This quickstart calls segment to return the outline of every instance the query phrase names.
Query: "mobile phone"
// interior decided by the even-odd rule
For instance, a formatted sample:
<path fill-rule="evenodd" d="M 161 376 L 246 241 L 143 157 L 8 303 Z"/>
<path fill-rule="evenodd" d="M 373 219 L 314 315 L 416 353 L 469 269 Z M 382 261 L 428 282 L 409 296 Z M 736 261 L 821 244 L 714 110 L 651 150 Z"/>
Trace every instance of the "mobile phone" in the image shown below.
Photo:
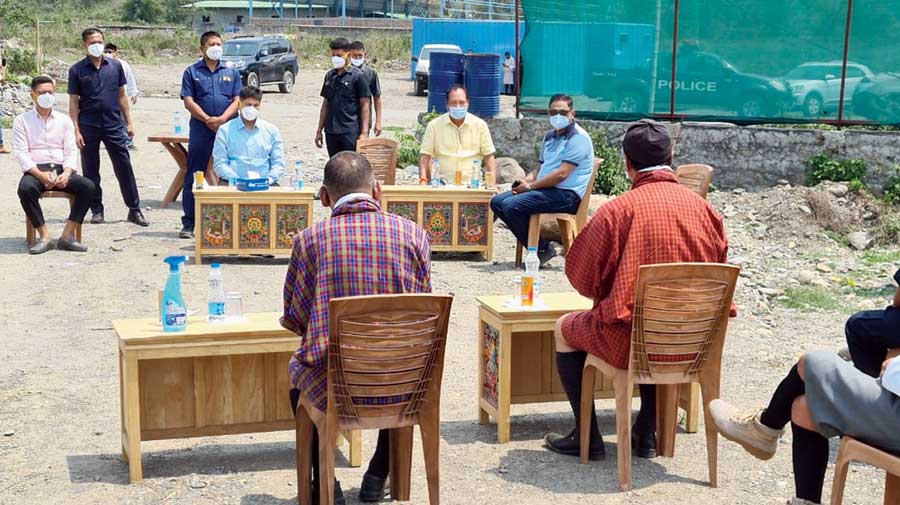
<path fill-rule="evenodd" d="M 522 184 L 522 181 L 518 180 L 517 180 L 512 183 L 512 188 L 515 188 Z"/>

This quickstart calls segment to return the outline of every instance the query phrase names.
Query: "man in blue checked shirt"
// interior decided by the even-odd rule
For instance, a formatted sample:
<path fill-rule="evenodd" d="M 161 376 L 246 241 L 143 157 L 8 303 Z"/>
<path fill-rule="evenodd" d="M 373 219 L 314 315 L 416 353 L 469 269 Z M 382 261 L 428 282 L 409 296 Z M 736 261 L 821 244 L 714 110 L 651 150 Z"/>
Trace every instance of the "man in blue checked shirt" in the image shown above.
<path fill-rule="evenodd" d="M 213 153 L 215 173 L 224 181 L 236 178 L 267 178 L 270 184 L 277 184 L 285 169 L 283 143 L 279 130 L 271 123 L 259 118 L 262 94 L 258 87 L 246 86 L 239 92 L 239 117 L 231 120 L 220 128 L 216 135 Z"/>

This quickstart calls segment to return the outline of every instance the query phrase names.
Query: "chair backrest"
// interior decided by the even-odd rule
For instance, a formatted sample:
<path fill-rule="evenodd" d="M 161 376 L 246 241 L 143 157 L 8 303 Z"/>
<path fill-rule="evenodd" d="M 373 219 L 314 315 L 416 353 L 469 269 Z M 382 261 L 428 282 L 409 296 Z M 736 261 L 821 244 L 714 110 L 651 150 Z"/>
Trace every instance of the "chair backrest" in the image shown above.
<path fill-rule="evenodd" d="M 384 138 L 365 138 L 357 141 L 357 152 L 367 158 L 371 165 L 376 178 L 381 184 L 390 185 L 395 185 L 396 172 L 399 149 L 399 143 L 395 140 Z"/>
<path fill-rule="evenodd" d="M 592 174 L 586 189 L 583 195 L 575 216 L 576 226 L 579 231 L 583 228 L 587 221 L 590 204 L 590 197 L 599 168 L 600 164 L 603 162 L 603 158 L 595 158 L 592 170 Z"/>
<path fill-rule="evenodd" d="M 688 164 L 677 167 L 675 173 L 679 183 L 689 189 L 706 199 L 709 186 L 712 180 L 714 170 L 711 166 L 704 164 Z"/>
<path fill-rule="evenodd" d="M 740 268 L 732 265 L 708 263 L 672 263 L 640 266 L 637 280 L 633 317 L 631 360 L 631 371 L 635 382 L 680 383 L 695 381 L 707 365 L 719 367 L 721 363 L 721 357 L 734 291 Z"/>
<path fill-rule="evenodd" d="M 420 294 L 400 294 L 337 298 L 330 300 L 329 309 L 328 388 L 328 410 L 334 410 L 340 429 L 370 429 L 418 425 L 418 414 L 425 408 L 438 408 L 439 404 L 445 346 L 452 296 Z"/>

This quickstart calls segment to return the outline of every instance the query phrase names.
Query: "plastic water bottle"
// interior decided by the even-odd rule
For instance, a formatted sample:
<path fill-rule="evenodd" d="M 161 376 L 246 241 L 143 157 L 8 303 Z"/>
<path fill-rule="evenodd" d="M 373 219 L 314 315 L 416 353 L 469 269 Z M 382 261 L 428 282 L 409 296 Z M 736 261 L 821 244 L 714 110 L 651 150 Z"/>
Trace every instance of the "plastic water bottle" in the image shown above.
<path fill-rule="evenodd" d="M 480 188 L 481 184 L 482 176 L 482 162 L 479 160 L 474 160 L 472 170 L 472 177 L 470 185 L 471 188 L 476 189 Z"/>
<path fill-rule="evenodd" d="M 522 277 L 521 288 L 521 305 L 526 306 L 533 306 L 539 297 L 540 283 L 540 275 L 539 271 L 540 263 L 536 247 L 529 247 L 524 261 L 526 269 L 526 274 Z"/>
<path fill-rule="evenodd" d="M 184 126 L 183 115 L 182 111 L 176 111 L 174 118 L 174 135 L 184 135 Z"/>
<path fill-rule="evenodd" d="M 432 165 L 430 185 L 436 186 L 440 185 L 440 167 L 439 163 L 437 159 L 432 159 Z"/>
<path fill-rule="evenodd" d="M 225 320 L 225 294 L 223 276 L 220 264 L 213 263 L 210 269 L 208 279 L 208 314 L 210 322 L 221 322 Z"/>
<path fill-rule="evenodd" d="M 302 173 L 303 161 L 298 159 L 294 163 L 294 189 L 301 190 L 304 188 L 304 183 Z"/>

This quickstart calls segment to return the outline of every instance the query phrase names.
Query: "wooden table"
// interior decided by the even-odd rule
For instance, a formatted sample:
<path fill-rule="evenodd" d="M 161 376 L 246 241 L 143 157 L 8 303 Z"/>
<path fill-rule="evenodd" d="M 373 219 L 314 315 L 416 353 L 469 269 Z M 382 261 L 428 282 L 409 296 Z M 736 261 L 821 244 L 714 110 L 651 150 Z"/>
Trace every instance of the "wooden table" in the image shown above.
<path fill-rule="evenodd" d="M 289 399 L 290 381 L 287 364 L 300 342 L 297 335 L 281 327 L 278 321 L 279 312 L 246 314 L 247 321 L 240 323 L 208 324 L 204 316 L 190 318 L 187 331 L 177 333 L 164 333 L 157 318 L 116 320 L 113 324 L 118 336 L 119 353 L 122 457 L 128 462 L 131 483 L 142 480 L 141 441 L 288 430 L 295 430 L 295 422 Z M 361 432 L 352 432 L 344 435 L 350 442 L 350 466 L 360 466 Z"/>
<path fill-rule="evenodd" d="M 301 230 L 313 223 L 314 190 L 307 188 L 300 190 L 283 187 L 273 187 L 264 191 L 246 192 L 225 186 L 209 186 L 206 190 L 194 190 L 196 215 L 199 225 L 196 235 L 195 263 L 200 264 L 204 255 L 247 254 L 290 254 L 293 246 L 292 239 Z"/>
<path fill-rule="evenodd" d="M 407 218 L 418 223 L 429 235 L 432 251 L 481 252 L 485 260 L 490 261 L 492 257 L 493 217 L 489 202 L 494 195 L 493 190 L 448 186 L 438 187 L 419 185 L 386 185 L 382 187 L 381 203 L 384 210 Z"/>
<path fill-rule="evenodd" d="M 169 187 L 161 203 L 161 208 L 166 208 L 172 203 L 176 201 L 183 188 L 184 179 L 187 171 L 187 151 L 184 146 L 189 142 L 189 136 L 166 134 L 148 136 L 148 142 L 154 142 L 161 143 L 170 154 L 178 166 L 178 170 Z M 213 169 L 213 160 L 211 156 L 205 172 L 205 180 L 211 185 L 218 185 L 219 179 Z"/>
<path fill-rule="evenodd" d="M 491 415 L 496 419 L 498 427 L 498 443 L 507 443 L 510 437 L 510 405 L 515 404 L 566 401 L 567 397 L 559 379 L 555 357 L 554 325 L 561 316 L 574 311 L 591 309 L 592 301 L 575 293 L 548 293 L 542 295 L 544 305 L 530 309 L 506 306 L 511 295 L 482 296 L 476 299 L 479 305 L 478 384 L 478 414 L 480 424 L 487 424 Z M 687 432 L 697 432 L 699 401 L 699 387 L 684 387 L 680 403 L 687 412 Z M 594 397 L 598 399 L 615 398 L 612 381 L 598 373 Z M 668 447 L 668 440 L 660 446 Z"/>

